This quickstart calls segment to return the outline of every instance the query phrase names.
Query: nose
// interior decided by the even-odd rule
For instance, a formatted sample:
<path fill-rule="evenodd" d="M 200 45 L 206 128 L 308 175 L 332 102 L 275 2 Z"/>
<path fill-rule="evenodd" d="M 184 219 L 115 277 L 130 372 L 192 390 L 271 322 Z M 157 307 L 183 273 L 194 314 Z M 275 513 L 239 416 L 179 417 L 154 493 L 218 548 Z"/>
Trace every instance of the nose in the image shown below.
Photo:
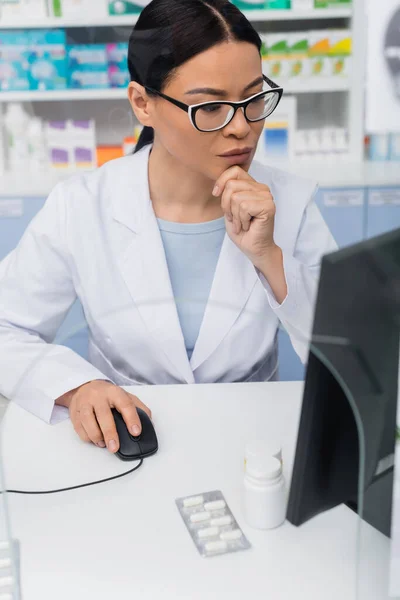
<path fill-rule="evenodd" d="M 246 119 L 244 112 L 244 108 L 240 107 L 236 112 L 231 122 L 226 125 L 223 130 L 225 135 L 234 135 L 237 137 L 245 137 L 249 133 L 250 129 L 250 125 Z"/>

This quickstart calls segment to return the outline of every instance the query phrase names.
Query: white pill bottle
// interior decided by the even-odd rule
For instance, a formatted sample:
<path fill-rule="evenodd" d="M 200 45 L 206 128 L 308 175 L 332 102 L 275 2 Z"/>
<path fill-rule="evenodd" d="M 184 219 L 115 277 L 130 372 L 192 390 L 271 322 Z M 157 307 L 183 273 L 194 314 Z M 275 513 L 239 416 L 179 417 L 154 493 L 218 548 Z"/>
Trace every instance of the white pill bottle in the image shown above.
<path fill-rule="evenodd" d="M 247 461 L 244 478 L 243 487 L 243 502 L 244 518 L 249 526 L 259 529 L 270 529 L 278 527 L 285 521 L 286 515 L 287 499 L 286 486 L 282 470 L 282 464 L 277 458 L 269 457 L 260 462 L 256 461 Z"/>

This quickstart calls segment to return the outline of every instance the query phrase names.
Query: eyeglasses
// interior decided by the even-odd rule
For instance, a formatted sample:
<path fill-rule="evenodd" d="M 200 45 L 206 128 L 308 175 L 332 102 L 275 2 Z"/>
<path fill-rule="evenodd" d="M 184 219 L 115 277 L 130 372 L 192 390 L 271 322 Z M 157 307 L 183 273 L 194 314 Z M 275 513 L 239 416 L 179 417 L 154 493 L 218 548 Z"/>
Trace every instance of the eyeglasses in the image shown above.
<path fill-rule="evenodd" d="M 277 107 L 282 97 L 283 89 L 272 81 L 267 76 L 263 75 L 264 81 L 268 84 L 271 89 L 264 91 L 258 93 L 245 100 L 239 102 L 221 101 L 216 102 L 212 101 L 192 105 L 188 105 L 166 95 L 148 86 L 144 86 L 146 90 L 154 93 L 188 113 L 190 121 L 195 128 L 202 132 L 211 132 L 219 130 L 226 126 L 231 122 L 239 108 L 243 108 L 245 117 L 248 122 L 256 122 L 267 118 Z"/>

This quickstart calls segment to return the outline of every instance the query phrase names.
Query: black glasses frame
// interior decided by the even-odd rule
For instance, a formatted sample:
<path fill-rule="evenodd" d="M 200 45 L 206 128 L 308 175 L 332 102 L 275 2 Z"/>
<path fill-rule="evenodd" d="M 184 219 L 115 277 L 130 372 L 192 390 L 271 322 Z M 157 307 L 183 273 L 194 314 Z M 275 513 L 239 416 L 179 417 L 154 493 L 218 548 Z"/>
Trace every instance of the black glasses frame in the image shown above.
<path fill-rule="evenodd" d="M 238 109 L 243 107 L 246 120 L 249 122 L 257 122 L 265 119 L 272 114 L 277 107 L 283 95 L 283 88 L 279 86 L 271 80 L 265 75 L 263 77 L 264 81 L 269 85 L 271 89 L 260 92 L 252 96 L 245 100 L 237 102 L 227 101 L 210 101 L 192 105 L 188 105 L 158 91 L 148 86 L 144 86 L 146 90 L 156 94 L 166 100 L 188 113 L 189 118 L 191 123 L 198 131 L 207 133 L 217 131 L 227 126 L 233 119 Z M 205 106 L 213 105 L 214 104 L 223 104 L 231 106 L 234 110 L 229 120 L 223 125 L 217 128 L 210 130 L 205 130 L 201 129 L 197 126 L 195 117 L 197 112 Z M 279 97 L 275 106 L 269 114 L 258 119 L 249 119 L 246 114 L 246 109 L 249 104 L 257 98 L 272 92 L 278 93 Z"/>

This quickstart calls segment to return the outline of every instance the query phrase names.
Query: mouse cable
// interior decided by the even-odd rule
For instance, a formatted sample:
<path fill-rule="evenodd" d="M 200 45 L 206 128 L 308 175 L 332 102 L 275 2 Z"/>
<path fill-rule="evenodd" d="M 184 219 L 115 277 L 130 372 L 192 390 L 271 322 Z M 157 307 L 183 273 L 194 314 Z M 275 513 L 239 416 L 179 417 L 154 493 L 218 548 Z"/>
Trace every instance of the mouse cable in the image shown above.
<path fill-rule="evenodd" d="M 58 493 L 76 489 L 98 484 L 110 481 L 127 475 L 137 470 L 143 463 L 143 458 L 141 458 L 139 464 L 132 469 L 128 471 L 121 474 L 104 479 L 74 486 L 60 489 L 45 491 L 33 491 L 11 490 L 5 490 L 7 493 L 22 494 L 29 494 L 27 495 L 36 494 L 47 494 Z M 0 494 L 4 493 L 1 490 Z"/>

